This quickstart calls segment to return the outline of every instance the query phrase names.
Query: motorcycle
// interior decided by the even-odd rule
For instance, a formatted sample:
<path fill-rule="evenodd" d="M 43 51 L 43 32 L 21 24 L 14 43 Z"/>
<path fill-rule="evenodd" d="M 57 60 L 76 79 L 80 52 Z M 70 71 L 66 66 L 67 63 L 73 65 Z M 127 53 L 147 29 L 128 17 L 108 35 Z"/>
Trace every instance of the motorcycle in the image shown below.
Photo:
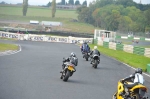
<path fill-rule="evenodd" d="M 61 78 L 63 81 L 67 81 L 69 77 L 71 77 L 76 70 L 75 67 L 75 65 L 69 62 L 66 62 L 64 63 L 65 67 L 62 73 L 61 74 L 60 80 Z"/>
<path fill-rule="evenodd" d="M 97 68 L 97 67 L 100 62 L 100 60 L 98 59 L 100 59 L 98 55 L 96 54 L 92 56 L 94 57 L 92 59 L 91 57 L 91 62 L 93 67 L 96 68 Z"/>
<path fill-rule="evenodd" d="M 82 55 L 83 53 L 83 58 L 87 59 L 86 60 L 87 62 L 90 56 L 90 53 L 88 52 L 83 52 Z"/>
<path fill-rule="evenodd" d="M 131 82 L 124 82 L 128 85 L 127 86 L 123 86 L 125 85 L 121 82 L 121 79 L 118 83 L 117 93 L 116 91 L 112 98 L 113 99 L 148 99 L 147 95 L 146 97 L 145 94 L 145 92 L 146 94 L 148 89 L 146 88 L 147 87 L 141 84 L 134 84 Z"/>

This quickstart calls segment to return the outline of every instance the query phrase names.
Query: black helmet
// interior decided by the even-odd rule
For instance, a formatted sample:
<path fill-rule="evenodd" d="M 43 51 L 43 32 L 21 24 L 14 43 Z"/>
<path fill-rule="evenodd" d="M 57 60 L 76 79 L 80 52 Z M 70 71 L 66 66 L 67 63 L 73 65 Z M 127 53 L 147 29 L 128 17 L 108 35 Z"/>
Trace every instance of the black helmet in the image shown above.
<path fill-rule="evenodd" d="M 76 55 L 73 51 L 71 54 L 71 57 L 76 57 Z"/>
<path fill-rule="evenodd" d="M 138 73 L 142 74 L 142 69 L 141 68 L 137 68 L 135 71 L 135 73 Z"/>

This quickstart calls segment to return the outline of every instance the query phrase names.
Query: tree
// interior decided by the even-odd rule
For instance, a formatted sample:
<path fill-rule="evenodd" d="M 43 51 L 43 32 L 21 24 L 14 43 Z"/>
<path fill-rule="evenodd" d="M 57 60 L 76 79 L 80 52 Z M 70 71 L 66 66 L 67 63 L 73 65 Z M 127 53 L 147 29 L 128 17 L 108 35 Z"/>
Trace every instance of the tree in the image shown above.
<path fill-rule="evenodd" d="M 125 32 L 132 31 L 136 33 L 142 32 L 140 33 L 142 33 L 146 31 L 150 31 L 150 5 L 146 5 L 138 4 L 138 6 L 137 7 L 137 3 L 133 2 L 133 0 L 94 0 L 96 1 L 91 3 L 90 2 L 89 7 L 83 6 L 77 9 L 78 16 L 78 20 L 82 22 L 88 23 L 101 28 L 113 31 L 117 31 L 117 30 Z"/>
<path fill-rule="evenodd" d="M 133 2 L 133 0 L 116 0 L 115 4 L 119 5 L 117 4 L 121 5 L 120 4 L 124 6 L 124 7 L 135 6 L 136 4 L 137 3 Z"/>
<path fill-rule="evenodd" d="M 67 1 L 65 5 L 68 5 Z"/>
<path fill-rule="evenodd" d="M 146 20 L 145 24 L 146 24 L 145 30 L 146 32 L 149 31 L 150 33 L 150 20 L 149 22 L 150 18 L 150 9 L 149 9 L 144 12 L 144 13 Z"/>
<path fill-rule="evenodd" d="M 6 2 L 2 1 L 0 4 L 8 4 Z"/>
<path fill-rule="evenodd" d="M 56 0 L 53 0 L 52 3 L 52 10 L 51 8 L 52 12 L 52 18 L 55 17 L 56 9 Z"/>
<path fill-rule="evenodd" d="M 79 21 L 87 23 L 93 24 L 94 22 L 92 15 L 93 10 L 92 12 L 91 9 L 87 8 L 89 7 L 81 6 L 83 7 L 79 7 L 77 10 L 78 15 L 79 13 L 78 17 Z"/>
<path fill-rule="evenodd" d="M 85 6 L 87 6 L 87 1 L 84 1 L 82 5 Z"/>
<path fill-rule="evenodd" d="M 120 12 L 116 10 L 112 10 L 111 15 L 109 17 L 109 29 L 115 31 L 118 29 L 120 18 Z"/>
<path fill-rule="evenodd" d="M 100 27 L 101 23 L 101 19 L 99 14 L 100 8 L 98 8 L 92 13 L 92 17 L 93 17 L 95 21 L 95 25 L 96 27 Z"/>
<path fill-rule="evenodd" d="M 146 24 L 150 26 L 150 20 L 149 22 L 150 18 L 150 9 L 149 9 L 145 11 L 144 14 L 147 21 L 146 20 Z"/>
<path fill-rule="evenodd" d="M 50 1 L 47 5 L 47 7 L 50 7 L 51 6 L 51 2 Z"/>
<path fill-rule="evenodd" d="M 126 32 L 130 31 L 130 26 L 131 28 L 130 24 L 132 24 L 132 21 L 130 17 L 126 16 L 121 16 L 119 23 L 118 30 L 121 31 Z"/>
<path fill-rule="evenodd" d="M 61 0 L 61 5 L 65 5 L 65 0 Z"/>
<path fill-rule="evenodd" d="M 74 0 L 69 0 L 69 2 L 68 2 L 70 5 L 74 5 Z"/>
<path fill-rule="evenodd" d="M 22 9 L 23 13 L 23 16 L 27 16 L 26 15 L 28 7 L 28 0 L 23 0 L 23 11 Z"/>
<path fill-rule="evenodd" d="M 78 0 L 76 0 L 75 5 L 80 5 L 80 1 Z"/>
<path fill-rule="evenodd" d="M 96 7 L 101 7 L 115 3 L 114 2 L 114 0 L 97 0 L 95 4 Z"/>

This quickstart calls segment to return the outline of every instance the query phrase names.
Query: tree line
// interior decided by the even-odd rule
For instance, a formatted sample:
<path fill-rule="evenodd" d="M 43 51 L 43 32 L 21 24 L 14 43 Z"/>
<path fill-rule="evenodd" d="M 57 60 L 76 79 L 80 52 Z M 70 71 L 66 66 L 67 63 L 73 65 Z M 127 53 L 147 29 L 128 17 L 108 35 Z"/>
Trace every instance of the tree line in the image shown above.
<path fill-rule="evenodd" d="M 150 4 L 139 4 L 132 1 L 134 0 L 98 0 L 95 2 L 93 2 L 89 4 L 89 7 L 87 7 L 83 6 L 77 9 L 78 16 L 78 20 L 81 22 L 83 22 L 94 25 L 95 26 L 104 29 L 114 31 L 121 31 L 126 32 L 130 31 L 135 32 L 146 32 L 150 31 Z"/>
<path fill-rule="evenodd" d="M 69 0 L 67 3 L 65 0 L 61 0 L 61 2 L 59 2 L 55 5 L 80 5 L 87 6 L 87 1 L 86 0 L 81 4 L 79 0 L 73 1 L 75 0 Z M 51 6 L 52 2 L 48 2 L 46 6 L 49 7 Z"/>

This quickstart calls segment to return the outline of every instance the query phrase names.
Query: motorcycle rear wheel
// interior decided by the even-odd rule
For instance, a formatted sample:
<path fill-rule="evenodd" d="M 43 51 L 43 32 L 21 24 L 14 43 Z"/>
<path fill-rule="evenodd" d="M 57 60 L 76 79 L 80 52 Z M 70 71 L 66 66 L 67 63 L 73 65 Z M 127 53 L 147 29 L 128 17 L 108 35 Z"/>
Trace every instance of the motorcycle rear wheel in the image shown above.
<path fill-rule="evenodd" d="M 67 72 L 65 76 L 63 77 L 63 81 L 67 81 L 71 74 L 71 73 L 68 69 Z"/>
<path fill-rule="evenodd" d="M 98 64 L 98 60 L 93 60 L 95 61 L 94 68 L 96 69 Z"/>

